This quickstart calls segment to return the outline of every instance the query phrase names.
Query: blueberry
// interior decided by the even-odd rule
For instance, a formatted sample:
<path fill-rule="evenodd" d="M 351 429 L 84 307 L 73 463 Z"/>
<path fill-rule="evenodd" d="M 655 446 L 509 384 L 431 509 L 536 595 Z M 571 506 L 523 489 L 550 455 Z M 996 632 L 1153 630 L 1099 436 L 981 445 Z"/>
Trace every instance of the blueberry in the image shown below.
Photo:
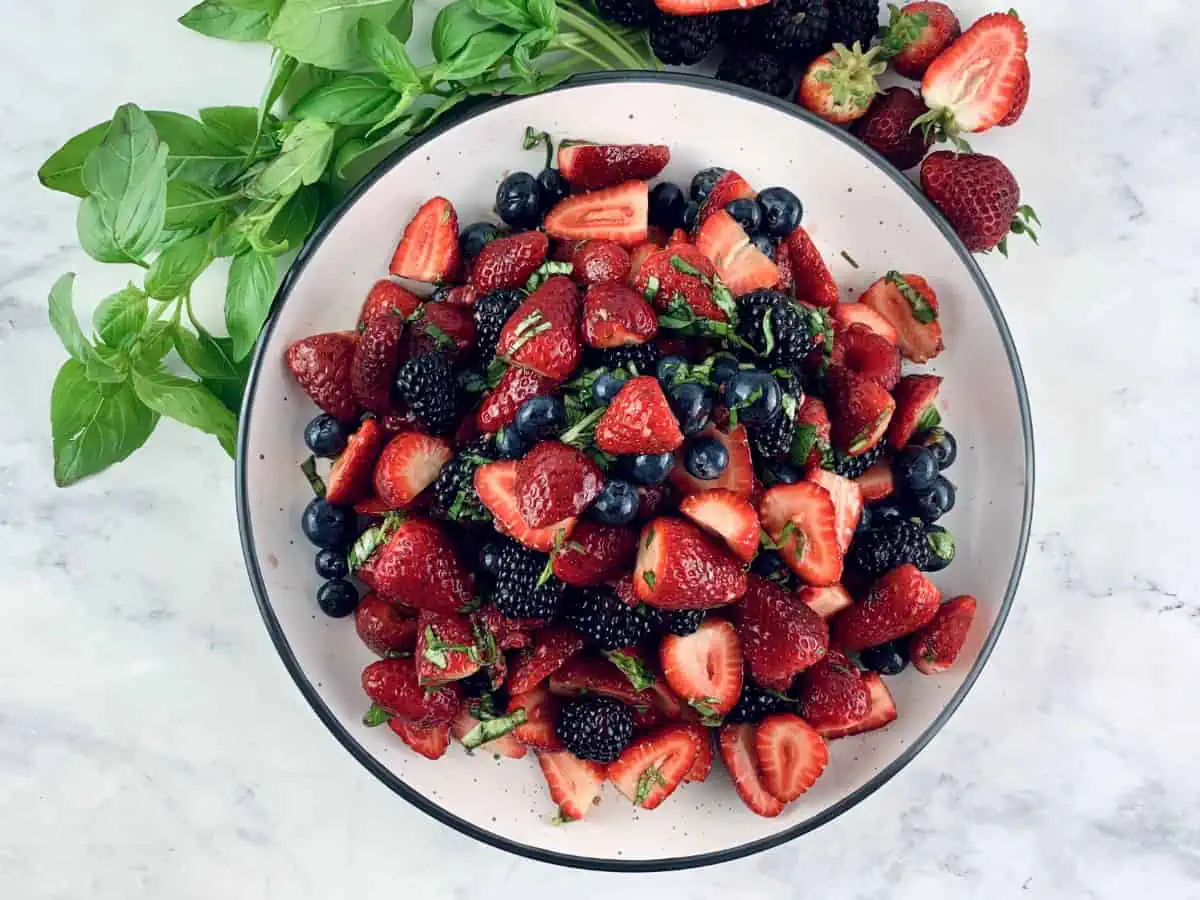
<path fill-rule="evenodd" d="M 649 222 L 670 232 L 676 228 L 682 227 L 684 211 L 687 201 L 683 192 L 675 183 L 664 182 L 655 186 L 649 193 Z"/>
<path fill-rule="evenodd" d="M 938 466 L 933 454 L 928 448 L 911 445 L 904 448 L 893 461 L 893 472 L 903 489 L 912 492 L 918 492 L 927 489 L 938 475 Z"/>
<path fill-rule="evenodd" d="M 701 205 L 706 199 L 721 176 L 725 174 L 726 169 L 719 167 L 710 167 L 697 172 L 690 183 L 689 194 L 690 200 Z"/>
<path fill-rule="evenodd" d="M 600 523 L 610 525 L 623 525 L 632 521 L 638 513 L 639 498 L 635 487 L 626 481 L 610 477 L 589 509 L 590 516 Z"/>
<path fill-rule="evenodd" d="M 506 426 L 501 428 L 497 433 L 495 439 L 495 445 L 497 452 L 501 459 L 515 459 L 524 455 L 528 448 L 528 444 L 525 439 L 515 427 Z"/>
<path fill-rule="evenodd" d="M 786 238 L 800 223 L 803 212 L 802 204 L 795 194 L 783 187 L 769 187 L 758 194 L 757 201 L 763 210 L 762 229 L 766 235 L 779 239 Z"/>
<path fill-rule="evenodd" d="M 484 246 L 503 235 L 502 228 L 490 222 L 476 222 L 466 227 L 460 234 L 459 241 L 461 255 L 465 258 L 473 258 L 478 256 Z"/>
<path fill-rule="evenodd" d="M 762 466 L 762 480 L 767 487 L 777 484 L 794 484 L 802 479 L 802 474 L 790 464 L 780 461 L 767 461 Z"/>
<path fill-rule="evenodd" d="M 694 202 L 688 202 L 684 208 L 681 219 L 681 227 L 685 230 L 690 232 L 695 230 L 698 222 L 700 207 L 698 203 Z"/>
<path fill-rule="evenodd" d="M 327 581 L 318 589 L 317 600 L 320 609 L 327 615 L 334 618 L 343 618 L 353 613 L 357 606 L 359 598 L 357 590 L 351 583 L 343 579 L 338 578 Z"/>
<path fill-rule="evenodd" d="M 515 428 L 527 442 L 532 443 L 552 436 L 566 427 L 567 417 L 563 400 L 556 396 L 538 395 L 527 400 L 519 407 L 514 420 Z"/>
<path fill-rule="evenodd" d="M 600 374 L 592 384 L 592 399 L 599 406 L 607 406 L 615 397 L 627 380 L 628 374 L 621 369 L 614 373 L 604 372 Z"/>
<path fill-rule="evenodd" d="M 686 370 L 687 362 L 683 357 L 671 355 L 662 357 L 657 363 L 655 373 L 657 378 L 662 386 L 667 387 L 672 384 L 682 371 Z"/>
<path fill-rule="evenodd" d="M 750 425 L 766 425 L 780 413 L 782 398 L 781 391 L 777 380 L 773 375 L 756 370 L 740 370 L 728 379 L 721 387 L 721 399 L 727 409 L 737 411 L 738 420 Z"/>
<path fill-rule="evenodd" d="M 525 229 L 536 227 L 540 223 L 542 215 L 542 201 L 541 190 L 536 179 L 527 172 L 515 172 L 506 177 L 497 188 L 495 204 L 497 214 L 505 223 L 514 228 Z"/>
<path fill-rule="evenodd" d="M 890 500 L 885 500 L 869 506 L 869 519 L 872 527 L 877 527 L 906 517 L 904 513 L 896 503 Z"/>
<path fill-rule="evenodd" d="M 922 570 L 929 572 L 935 572 L 943 570 L 953 562 L 956 550 L 955 541 L 953 535 L 941 525 L 926 525 L 926 534 L 930 550 L 927 561 Z"/>
<path fill-rule="evenodd" d="M 347 577 L 349 573 L 349 568 L 346 554 L 340 550 L 328 549 L 322 549 L 317 552 L 314 565 L 317 574 L 324 579 L 334 579 Z"/>
<path fill-rule="evenodd" d="M 701 480 L 712 480 L 718 478 L 729 464 L 729 452 L 719 440 L 709 437 L 700 437 L 691 441 L 686 447 L 684 460 L 687 471 L 694 477 Z"/>
<path fill-rule="evenodd" d="M 671 408 L 685 436 L 691 437 L 703 431 L 709 422 L 713 408 L 713 397 L 702 385 L 692 382 L 683 382 L 671 386 L 667 393 Z"/>
<path fill-rule="evenodd" d="M 755 200 L 747 198 L 740 198 L 731 201 L 725 206 L 725 210 L 742 228 L 747 234 L 752 236 L 758 233 L 761 227 L 763 216 L 761 207 Z"/>
<path fill-rule="evenodd" d="M 315 456 L 329 458 L 339 455 L 345 448 L 348 436 L 345 427 L 330 414 L 320 414 L 307 424 L 304 430 L 304 440 L 307 447 Z"/>
<path fill-rule="evenodd" d="M 789 569 L 782 557 L 777 551 L 763 549 L 755 556 L 750 566 L 750 571 L 765 578 L 770 578 L 775 575 L 785 572 Z"/>
<path fill-rule="evenodd" d="M 866 668 L 884 675 L 892 675 L 899 674 L 908 664 L 907 640 L 902 638 L 880 645 L 864 649 L 860 655 L 860 660 Z"/>
<path fill-rule="evenodd" d="M 670 451 L 659 454 L 639 454 L 626 457 L 622 459 L 622 467 L 632 481 L 637 484 L 654 485 L 663 483 L 674 464 L 674 455 Z"/>
<path fill-rule="evenodd" d="M 317 547 L 327 549 L 342 549 L 354 538 L 354 516 L 352 510 L 345 507 L 333 505 L 321 498 L 314 498 L 304 509 L 301 519 L 303 534 Z"/>
<path fill-rule="evenodd" d="M 557 203 L 569 194 L 570 186 L 559 170 L 551 168 L 546 168 L 539 173 L 536 180 L 540 191 L 543 216 L 547 212 Z"/>
<path fill-rule="evenodd" d="M 751 244 L 769 259 L 775 261 L 776 259 L 777 247 L 774 240 L 762 234 L 751 236 Z"/>
<path fill-rule="evenodd" d="M 919 434 L 914 442 L 918 445 L 927 448 L 933 455 L 939 470 L 944 470 L 950 467 L 955 462 L 957 454 L 957 441 L 949 431 L 939 427 L 935 427 Z"/>
<path fill-rule="evenodd" d="M 918 517 L 931 524 L 954 507 L 956 490 L 954 485 L 943 476 L 939 475 L 929 487 L 921 491 L 909 493 L 905 497 L 906 507 L 911 514 Z"/>
<path fill-rule="evenodd" d="M 493 575 L 496 574 L 500 563 L 502 548 L 497 542 L 487 542 L 480 548 L 478 556 L 480 566 L 484 571 Z"/>
<path fill-rule="evenodd" d="M 713 357 L 711 376 L 714 383 L 719 387 L 740 370 L 740 363 L 736 358 L 728 354 L 719 354 Z"/>

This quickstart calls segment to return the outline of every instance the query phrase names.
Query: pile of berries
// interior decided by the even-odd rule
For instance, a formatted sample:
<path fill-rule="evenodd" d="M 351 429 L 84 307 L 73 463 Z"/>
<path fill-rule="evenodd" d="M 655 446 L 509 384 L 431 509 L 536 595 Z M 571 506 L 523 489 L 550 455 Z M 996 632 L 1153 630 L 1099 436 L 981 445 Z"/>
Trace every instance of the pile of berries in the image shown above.
<path fill-rule="evenodd" d="M 654 809 L 686 781 L 703 781 L 719 754 L 747 806 L 772 817 L 813 785 L 827 764 L 829 740 L 886 726 L 897 713 L 884 679 L 909 663 L 929 674 L 952 666 L 971 625 L 975 601 L 966 595 L 946 602 L 927 576 L 953 560 L 954 537 L 935 522 L 954 506 L 955 487 L 945 476 L 958 451 L 935 406 L 941 378 L 901 368 L 936 357 L 943 347 L 936 292 L 916 273 L 887 272 L 854 303 L 845 303 L 803 223 L 802 201 L 784 186 L 757 190 L 732 169 L 708 167 L 685 186 L 651 182 L 670 162 L 667 146 L 567 144 L 541 174 L 512 173 L 499 184 L 495 206 L 500 223 L 460 225 L 452 204 L 435 196 L 403 230 L 387 278 L 370 290 L 355 329 L 310 336 L 287 349 L 289 371 L 321 412 L 304 431 L 312 456 L 333 460 L 324 478 L 310 459 L 303 468 L 318 496 L 303 510 L 302 530 L 317 548 L 318 604 L 332 617 L 353 615 L 359 637 L 379 658 L 362 672 L 369 726 L 385 724 L 419 754 L 439 759 L 452 741 L 515 758 L 534 751 L 562 817 L 582 818 L 607 781 L 636 805 Z M 436 285 L 428 300 L 412 292 Z"/>

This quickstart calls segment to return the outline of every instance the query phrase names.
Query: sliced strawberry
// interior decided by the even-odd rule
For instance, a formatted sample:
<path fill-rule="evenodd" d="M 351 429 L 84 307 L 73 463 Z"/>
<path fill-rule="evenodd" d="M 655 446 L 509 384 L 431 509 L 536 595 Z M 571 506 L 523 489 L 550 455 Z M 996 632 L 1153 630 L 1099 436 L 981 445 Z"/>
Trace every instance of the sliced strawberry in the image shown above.
<path fill-rule="evenodd" d="M 613 282 L 623 283 L 627 281 L 630 271 L 630 256 L 626 249 L 613 241 L 601 240 L 589 240 L 579 244 L 572 256 L 573 278 L 586 287 Z"/>
<path fill-rule="evenodd" d="M 660 246 L 669 247 L 681 245 L 686 245 L 691 243 L 691 237 L 688 232 L 681 228 L 675 228 L 668 237 Z"/>
<path fill-rule="evenodd" d="M 863 497 L 859 485 L 854 481 L 818 467 L 809 471 L 807 480 L 824 487 L 829 493 L 835 509 L 835 523 L 838 545 L 843 554 L 848 550 L 862 515 Z"/>
<path fill-rule="evenodd" d="M 418 620 L 416 654 L 418 679 L 421 684 L 435 686 L 459 680 L 474 674 L 481 668 L 481 655 L 471 621 L 461 614 L 442 614 L 422 609 Z"/>
<path fill-rule="evenodd" d="M 325 498 L 330 504 L 341 505 L 352 504 L 369 494 L 373 472 L 383 444 L 383 430 L 375 419 L 367 417 L 349 439 L 346 447 L 333 464 L 326 480 Z"/>
<path fill-rule="evenodd" d="M 446 723 L 439 724 L 428 727 L 419 727 L 400 719 L 392 718 L 387 721 L 388 727 L 410 748 L 425 758 L 432 760 L 440 759 L 449 747 L 450 739 L 450 725 Z"/>
<path fill-rule="evenodd" d="M 361 681 L 364 692 L 373 704 L 389 715 L 411 723 L 419 727 L 427 727 L 451 721 L 458 712 L 461 701 L 461 691 L 455 683 L 434 689 L 427 689 L 418 683 L 415 661 L 411 658 L 388 658 L 371 663 L 363 671 Z"/>
<path fill-rule="evenodd" d="M 658 321 L 654 311 L 639 294 L 625 284 L 611 282 L 591 286 L 585 295 L 582 320 L 582 333 L 584 341 L 591 347 L 606 348 L 644 343 L 655 336 L 658 330 Z"/>
<path fill-rule="evenodd" d="M 390 516 L 383 523 L 359 540 L 377 535 L 379 541 L 357 573 L 359 579 L 386 599 L 402 602 L 411 607 L 449 614 L 458 612 L 475 598 L 475 585 L 473 571 L 464 565 L 454 544 L 439 524 L 425 519 Z M 360 551 L 356 545 L 352 557 Z"/>
<path fill-rule="evenodd" d="M 608 778 L 621 793 L 637 806 L 648 810 L 656 808 L 671 795 L 695 764 L 700 751 L 698 738 L 687 726 L 669 725 L 656 732 L 636 739 L 608 769 Z"/>
<path fill-rule="evenodd" d="M 368 593 L 359 603 L 355 610 L 355 626 L 357 635 L 370 650 L 380 657 L 386 657 L 412 651 L 416 645 L 418 625 L 417 617 L 403 610 L 396 604 L 386 600 L 373 593 Z"/>
<path fill-rule="evenodd" d="M 610 526 L 583 520 L 578 523 L 571 534 L 570 540 L 554 553 L 552 562 L 553 572 L 564 583 L 576 586 L 596 586 L 629 570 L 636 554 L 638 532 L 629 526 Z"/>
<path fill-rule="evenodd" d="M 660 312 L 672 310 L 680 299 L 695 316 L 724 323 L 728 321 L 727 312 L 718 305 L 714 279 L 717 270 L 709 260 L 696 246 L 688 244 L 676 244 L 650 254 L 638 268 L 633 277 L 633 288 L 651 301 Z"/>
<path fill-rule="evenodd" d="M 647 259 L 661 248 L 651 242 L 645 242 L 634 247 L 630 253 L 630 272 L 628 280 L 630 284 L 634 283 L 642 266 Z"/>
<path fill-rule="evenodd" d="M 518 509 L 523 520 L 532 528 L 541 528 L 580 514 L 601 492 L 604 482 L 603 474 L 590 457 L 575 448 L 557 441 L 546 441 L 537 445 L 517 462 L 515 487 Z"/>
<path fill-rule="evenodd" d="M 633 247 L 647 240 L 648 212 L 648 188 L 646 182 L 634 180 L 599 190 L 567 197 L 557 203 L 547 214 L 543 223 L 544 230 L 552 237 L 563 239 L 600 239 L 611 240 L 625 247 Z"/>
<path fill-rule="evenodd" d="M 823 733 L 827 729 L 838 729 L 858 723 L 866 716 L 870 703 L 868 688 L 858 668 L 840 650 L 830 650 L 824 659 L 806 672 L 801 680 L 801 707 L 805 720 Z"/>
<path fill-rule="evenodd" d="M 766 579 L 750 574 L 747 593 L 734 612 L 737 630 L 751 677 L 761 687 L 781 692 L 789 691 L 795 676 L 823 658 L 829 646 L 829 632 L 825 621 L 795 595 Z"/>
<path fill-rule="evenodd" d="M 475 415 L 475 421 L 480 431 L 486 433 L 494 433 L 504 426 L 511 424 L 520 406 L 531 397 L 551 395 L 557 391 L 557 382 L 531 370 L 513 365 L 506 370 L 495 387 L 486 394 Z"/>
<path fill-rule="evenodd" d="M 756 191 L 744 178 L 734 171 L 727 171 L 719 177 L 702 206 L 698 220 L 698 225 L 702 225 L 709 217 L 724 209 L 731 202 L 736 199 L 753 199 L 756 195 Z"/>
<path fill-rule="evenodd" d="M 331 332 L 302 339 L 290 345 L 286 354 L 286 364 L 293 377 L 308 397 L 325 412 L 342 421 L 351 421 L 358 412 L 359 406 L 353 392 L 351 374 L 355 349 L 358 337 L 357 332 Z"/>
<path fill-rule="evenodd" d="M 755 8 L 770 2 L 770 0 L 655 0 L 655 4 L 661 12 L 671 16 L 691 16 Z"/>
<path fill-rule="evenodd" d="M 714 489 L 686 496 L 680 504 L 680 512 L 707 531 L 721 538 L 739 559 L 749 563 L 758 551 L 760 529 L 757 511 L 744 497 L 729 490 Z"/>
<path fill-rule="evenodd" d="M 575 696 L 587 693 L 592 693 L 610 697 L 642 711 L 656 709 L 656 696 L 650 688 L 638 690 L 633 687 L 628 677 L 609 660 L 593 653 L 581 653 L 572 657 L 550 677 L 549 688 L 552 693 L 561 696 Z"/>
<path fill-rule="evenodd" d="M 773 288 L 789 295 L 794 295 L 794 279 L 790 256 L 785 242 L 776 244 L 776 253 L 775 262 L 779 272 L 779 280 Z"/>
<path fill-rule="evenodd" d="M 743 676 L 743 655 L 737 630 L 727 621 L 711 616 L 704 620 L 697 631 L 685 637 L 668 633 L 659 644 L 659 658 L 664 677 L 673 692 L 699 712 L 705 724 L 714 725 L 735 706 L 741 692 Z"/>
<path fill-rule="evenodd" d="M 731 776 L 737 793 L 750 810 L 763 817 L 776 817 L 784 810 L 784 804 L 766 789 L 760 772 L 756 749 L 756 725 L 748 723 L 723 726 L 718 733 L 718 749 L 723 761 Z"/>
<path fill-rule="evenodd" d="M 451 280 L 457 273 L 460 262 L 457 215 L 450 201 L 441 197 L 434 197 L 424 203 L 406 227 L 392 258 L 389 270 L 394 275 L 428 283 L 437 283 Z"/>
<path fill-rule="evenodd" d="M 865 716 L 852 724 L 839 727 L 825 727 L 817 730 L 828 740 L 866 732 L 881 728 L 898 718 L 894 701 L 886 685 L 878 673 L 868 672 L 863 675 L 863 680 L 867 687 L 869 698 L 868 710 Z"/>
<path fill-rule="evenodd" d="M 914 362 L 923 363 L 937 356 L 943 348 L 942 333 L 938 318 L 938 304 L 936 295 L 926 280 L 918 275 L 892 271 L 871 285 L 862 295 L 861 302 L 884 317 L 896 330 L 896 343 L 904 357 Z"/>
<path fill-rule="evenodd" d="M 444 302 L 428 302 L 423 305 L 406 329 L 400 356 L 402 362 L 436 351 L 446 352 L 454 362 L 462 360 L 475 344 L 476 334 L 473 318 L 469 308 L 454 305 Z"/>
<path fill-rule="evenodd" d="M 508 687 L 512 695 L 524 694 L 532 691 L 583 649 L 583 639 L 573 631 L 565 627 L 551 626 L 535 632 L 533 646 L 521 653 L 508 681 Z"/>
<path fill-rule="evenodd" d="M 896 346 L 864 325 L 855 324 L 844 330 L 838 331 L 835 337 L 831 361 L 833 365 L 847 368 L 866 378 L 876 381 L 886 390 L 892 391 L 900 379 L 901 356 Z"/>
<path fill-rule="evenodd" d="M 861 476 L 856 480 L 865 503 L 874 503 L 892 495 L 895 485 L 890 461 L 884 460 L 873 465 Z"/>
<path fill-rule="evenodd" d="M 580 303 L 578 289 L 570 279 L 553 275 L 524 301 L 507 321 L 499 336 L 497 354 L 544 376 L 562 382 L 572 374 L 581 360 L 582 348 L 579 338 Z"/>
<path fill-rule="evenodd" d="M 562 751 L 564 748 L 556 733 L 555 727 L 559 701 L 544 688 L 539 687 L 522 694 L 516 694 L 511 697 L 507 709 L 510 714 L 522 708 L 526 715 L 526 721 L 515 728 L 513 734 L 524 746 L 541 751 Z"/>
<path fill-rule="evenodd" d="M 972 595 L 960 595 L 941 605 L 931 621 L 910 639 L 909 650 L 910 659 L 918 670 L 928 675 L 944 672 L 954 664 L 965 642 L 976 612 L 977 602 Z"/>
<path fill-rule="evenodd" d="M 357 325 L 359 331 L 363 330 L 376 315 L 387 314 L 398 316 L 403 322 L 422 304 L 420 299 L 395 282 L 385 279 L 376 282 L 369 293 L 360 312 Z"/>
<path fill-rule="evenodd" d="M 470 282 L 481 295 L 504 289 L 523 288 L 530 276 L 546 260 L 549 249 L 549 240 L 543 232 L 530 231 L 494 240 L 485 245 L 476 259 L 471 271 Z"/>
<path fill-rule="evenodd" d="M 683 778 L 684 782 L 702 782 L 706 781 L 711 771 L 714 759 L 711 730 L 697 724 L 690 724 L 686 726 L 697 743 L 698 751 L 695 762 Z"/>
<path fill-rule="evenodd" d="M 544 624 L 539 620 L 527 620 L 510 618 L 502 614 L 495 606 L 485 605 L 474 614 L 476 619 L 488 628 L 497 647 L 501 650 L 522 649 L 529 646 L 533 640 L 531 633 L 534 628 Z"/>
<path fill-rule="evenodd" d="M 746 430 L 741 424 L 727 434 L 710 423 L 701 436 L 715 438 L 724 446 L 729 456 L 729 461 L 725 469 L 718 478 L 708 481 L 697 479 L 688 473 L 684 464 L 682 450 L 676 451 L 676 463 L 669 473 L 670 482 L 681 494 L 690 495 L 713 490 L 726 490 L 744 497 L 750 497 L 754 483 L 754 473 L 752 457 Z"/>
<path fill-rule="evenodd" d="M 940 591 L 914 565 L 906 563 L 888 572 L 876 581 L 864 599 L 839 614 L 832 623 L 831 632 L 836 645 L 851 651 L 863 649 L 885 643 L 912 634 L 929 623 L 937 613 L 940 601 Z"/>
<path fill-rule="evenodd" d="M 536 530 L 524 520 L 520 512 L 516 491 L 517 461 L 508 460 L 482 465 L 475 471 L 474 486 L 483 504 L 492 512 L 498 529 L 528 547 L 550 553 L 557 543 L 569 536 L 576 523 L 573 517 Z"/>
<path fill-rule="evenodd" d="M 1016 123 L 1020 118 L 1027 104 L 1030 89 L 1031 75 L 1027 60 L 1022 71 L 1022 76 L 1015 91 L 1011 107 L 1002 120 L 997 123 L 997 127 L 1007 127 Z"/>
<path fill-rule="evenodd" d="M 392 509 L 407 507 L 429 485 L 436 479 L 443 465 L 453 457 L 453 452 L 447 442 L 439 438 L 413 431 L 402 433 L 393 438 L 384 448 L 375 467 L 373 479 L 375 494 Z"/>
<path fill-rule="evenodd" d="M 564 821 L 580 820 L 598 800 L 601 789 L 606 779 L 605 767 L 595 762 L 582 760 L 565 751 L 553 752 L 538 752 L 537 758 L 549 788 L 551 797 L 559 810 L 558 818 Z"/>
<path fill-rule="evenodd" d="M 659 517 L 645 526 L 639 539 L 637 563 L 634 574 L 634 591 L 639 600 L 659 609 L 707 609 L 729 604 L 743 595 L 746 589 L 746 576 L 740 563 L 731 556 L 720 543 L 681 518 Z"/>
<path fill-rule="evenodd" d="M 452 735 L 470 751 L 477 749 L 512 759 L 521 759 L 528 753 L 526 748 L 512 733 L 516 726 L 515 721 L 519 719 L 523 720 L 523 715 L 509 716 L 484 720 L 483 722 L 470 712 L 469 700 L 461 709 L 450 726 Z"/>
<path fill-rule="evenodd" d="M 883 438 L 891 421 L 897 403 L 888 391 L 876 381 L 862 376 L 844 367 L 832 367 L 827 374 L 827 395 L 832 425 L 832 437 L 834 445 L 852 457 L 862 455 L 875 447 Z"/>
<path fill-rule="evenodd" d="M 906 446 L 916 433 L 933 427 L 939 423 L 940 418 L 934 405 L 943 379 L 938 376 L 923 374 L 913 374 L 901 379 L 894 392 L 896 407 L 887 435 L 889 445 L 898 450 Z"/>
<path fill-rule="evenodd" d="M 660 174 L 670 160 L 670 149 L 665 145 L 644 144 L 612 145 L 581 143 L 565 143 L 560 146 L 557 157 L 560 173 L 575 189 L 594 190 L 620 184 L 632 180 L 646 181 Z"/>
<path fill-rule="evenodd" d="M 399 360 L 404 321 L 399 315 L 375 315 L 363 328 L 355 348 L 351 370 L 351 388 L 360 408 L 379 414 L 387 413 L 392 406 L 391 392 Z"/>
<path fill-rule="evenodd" d="M 840 580 L 843 562 L 838 540 L 836 509 L 828 491 L 819 485 L 807 481 L 791 484 L 779 484 L 767 490 L 760 503 L 759 512 L 763 528 L 779 547 L 785 561 L 801 580 L 813 586 L 833 585 Z"/>
<path fill-rule="evenodd" d="M 696 246 L 712 262 L 720 277 L 735 296 L 755 290 L 769 288 L 777 283 L 780 277 L 778 269 L 774 262 L 755 246 L 740 225 L 724 209 L 718 209 L 705 219 L 696 237 Z"/>
<path fill-rule="evenodd" d="M 823 258 L 805 229 L 799 225 L 787 238 L 785 243 L 794 282 L 795 296 L 797 300 L 814 306 L 833 309 L 838 303 L 839 298 L 837 286 Z"/>
<path fill-rule="evenodd" d="M 828 749 L 824 740 L 811 725 L 793 713 L 777 713 L 768 716 L 757 725 L 754 737 L 756 758 L 764 787 L 775 797 L 783 803 L 791 802 L 810 789 L 823 772 L 828 761 Z"/>
<path fill-rule="evenodd" d="M 837 613 L 851 605 L 853 600 L 841 583 L 827 586 L 821 587 L 804 586 L 797 595 L 801 601 L 824 619 L 829 619 Z"/>
<path fill-rule="evenodd" d="M 806 394 L 796 413 L 796 431 L 793 440 L 793 464 L 804 466 L 820 465 L 823 448 L 830 446 L 831 425 L 827 409 L 823 401 L 813 395 Z M 796 447 L 801 436 L 807 441 L 808 452 L 806 456 Z"/>
<path fill-rule="evenodd" d="M 659 383 L 655 377 L 647 375 L 630 379 L 620 390 L 599 419 L 595 431 L 595 443 L 598 448 L 610 454 L 659 453 L 673 451 L 683 443 L 683 435 Z"/>
<path fill-rule="evenodd" d="M 897 338 L 896 328 L 882 315 L 871 307 L 861 302 L 850 303 L 840 303 L 833 307 L 831 313 L 835 330 L 840 332 L 849 328 L 854 325 L 865 326 L 889 342 L 895 345 Z"/>

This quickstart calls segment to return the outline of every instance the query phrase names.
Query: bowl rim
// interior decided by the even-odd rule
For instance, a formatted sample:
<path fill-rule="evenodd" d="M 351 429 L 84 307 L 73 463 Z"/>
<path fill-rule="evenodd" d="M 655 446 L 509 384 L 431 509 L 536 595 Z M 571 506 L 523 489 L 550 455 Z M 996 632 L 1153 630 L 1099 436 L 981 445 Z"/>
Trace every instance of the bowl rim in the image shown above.
<path fill-rule="evenodd" d="M 288 296 L 313 255 L 351 207 L 397 164 L 458 124 L 501 107 L 520 102 L 527 97 L 501 97 L 484 100 L 455 115 L 449 115 L 378 163 L 317 227 L 283 277 L 256 347 L 240 415 L 235 477 L 237 518 L 244 560 L 259 610 L 271 639 L 290 676 L 319 719 L 354 758 L 385 785 L 426 814 L 461 833 L 491 846 L 534 860 L 580 869 L 619 872 L 674 871 L 719 864 L 774 848 L 830 822 L 871 795 L 909 764 L 944 726 L 975 684 L 994 648 L 1013 604 L 1027 554 L 1033 511 L 1035 467 L 1031 410 L 1024 376 L 1015 344 L 997 299 L 979 265 L 945 218 L 903 173 L 852 135 L 798 106 L 745 87 L 694 74 L 677 72 L 613 71 L 577 75 L 544 93 L 559 93 L 590 85 L 639 82 L 664 84 L 731 95 L 799 119 L 849 146 L 883 170 L 930 218 L 958 254 L 983 297 L 999 333 L 1010 368 L 1018 400 L 1025 460 L 1025 486 L 1018 544 L 1000 610 L 969 673 L 936 718 L 907 748 L 855 791 L 810 818 L 770 836 L 720 850 L 687 856 L 632 860 L 586 857 L 549 850 L 508 838 L 460 818 L 405 783 L 364 748 L 323 701 L 297 660 L 274 612 L 261 572 L 250 516 L 246 459 L 258 379 L 265 360 L 265 350 Z"/>

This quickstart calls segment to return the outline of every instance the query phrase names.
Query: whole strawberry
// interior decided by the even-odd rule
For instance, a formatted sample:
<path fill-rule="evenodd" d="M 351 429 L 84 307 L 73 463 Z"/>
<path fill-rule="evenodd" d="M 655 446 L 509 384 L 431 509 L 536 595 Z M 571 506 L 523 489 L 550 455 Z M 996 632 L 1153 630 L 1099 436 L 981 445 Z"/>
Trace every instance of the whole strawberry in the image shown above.
<path fill-rule="evenodd" d="M 836 43 L 833 49 L 814 60 L 803 74 L 796 98 L 796 102 L 818 116 L 834 124 L 849 124 L 865 115 L 874 97 L 879 91 L 876 77 L 886 69 L 886 63 L 877 61 L 878 51 L 876 47 L 865 53 L 857 42 L 851 49 Z"/>
<path fill-rule="evenodd" d="M 918 164 L 932 144 L 932 137 L 923 135 L 921 131 L 912 129 L 913 121 L 929 111 L 917 93 L 902 87 L 893 87 L 884 91 L 874 99 L 865 116 L 854 124 L 852 133 L 902 171 Z"/>
<path fill-rule="evenodd" d="M 912 79 L 921 79 L 929 65 L 961 35 L 961 25 L 951 9 L 941 2 L 912 2 L 900 8 L 890 4 L 891 20 L 880 37 L 881 55 L 889 60 L 899 75 Z"/>
<path fill-rule="evenodd" d="M 1007 256 L 1006 238 L 1009 233 L 1026 234 L 1037 243 L 1037 237 L 1029 222 L 1040 224 L 1032 208 L 1020 203 L 1020 188 L 1011 171 L 997 158 L 981 154 L 957 154 L 947 151 L 930 153 L 921 167 L 921 186 L 926 195 L 947 218 L 968 249 L 974 252 L 985 252 L 996 249 Z"/>

